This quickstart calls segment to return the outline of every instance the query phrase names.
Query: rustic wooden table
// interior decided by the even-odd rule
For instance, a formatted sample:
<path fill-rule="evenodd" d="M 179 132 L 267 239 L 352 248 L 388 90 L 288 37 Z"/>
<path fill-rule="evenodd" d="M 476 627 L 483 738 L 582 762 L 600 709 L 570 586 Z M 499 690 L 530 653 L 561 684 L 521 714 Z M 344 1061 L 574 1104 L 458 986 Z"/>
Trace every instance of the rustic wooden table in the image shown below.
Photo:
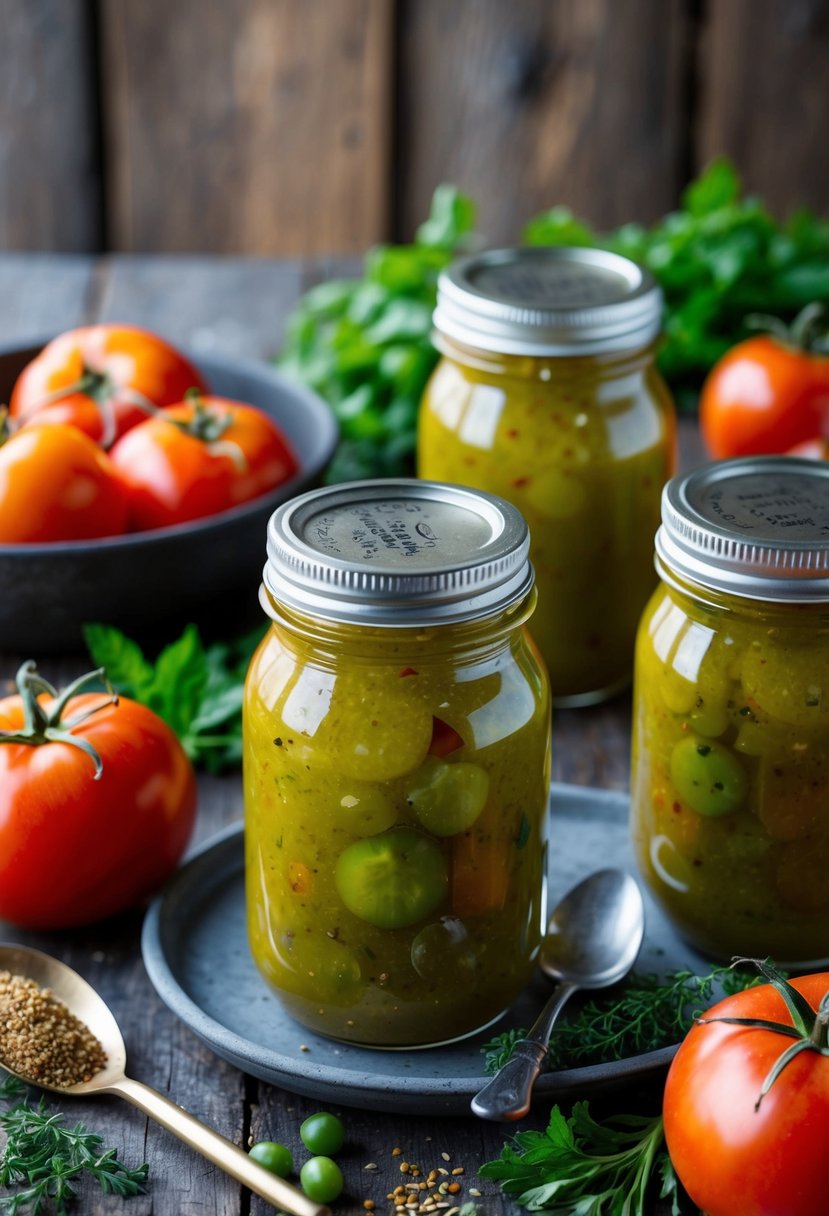
<path fill-rule="evenodd" d="M 318 259 L 313 264 L 181 257 L 107 257 L 8 255 L 0 257 L 0 343 L 13 345 L 95 320 L 117 320 L 147 326 L 196 351 L 267 357 L 278 351 L 287 314 L 302 292 L 315 282 L 343 270 L 343 264 Z M 160 1003 L 144 971 L 139 946 L 141 916 L 138 912 L 78 933 L 28 934 L 0 924 L 0 940 L 27 942 L 63 958 L 82 973 L 109 1001 L 125 1035 L 131 1074 L 163 1092 L 242 1146 L 266 1138 L 286 1143 L 303 1159 L 297 1131 L 302 1120 L 322 1105 L 248 1077 L 213 1054 Z M 393 1210 L 385 1195 L 401 1181 L 399 1165 L 404 1159 L 429 1169 L 447 1163 L 465 1168 L 459 1201 L 475 1200 L 483 1216 L 517 1211 L 492 1184 L 475 1178 L 477 1166 L 499 1154 L 506 1129 L 471 1119 L 390 1116 L 349 1109 L 346 1090 L 334 1108 L 343 1107 L 349 1147 L 342 1157 L 347 1189 L 336 1210 L 356 1213 L 371 1199 L 381 1213 Z M 125 1104 L 110 1098 L 59 1103 L 69 1120 L 83 1119 L 130 1163 L 150 1162 L 148 1193 L 127 1201 L 83 1190 L 78 1209 L 93 1216 L 247 1216 L 273 1210 Z M 597 708 L 555 714 L 553 779 L 604 788 L 628 788 L 630 707 L 628 694 Z M 196 844 L 241 816 L 241 781 L 237 775 L 201 778 Z M 604 1100 L 605 1110 L 658 1110 L 659 1084 L 647 1092 L 616 1091 Z M 84 669 L 81 656 L 42 662 L 45 674 L 62 678 Z M 683 441 L 686 461 L 697 456 L 691 427 Z M 542 1126 L 548 1111 L 540 1108 L 520 1126 Z M 14 659 L 8 655 L 1 675 L 13 675 Z"/>

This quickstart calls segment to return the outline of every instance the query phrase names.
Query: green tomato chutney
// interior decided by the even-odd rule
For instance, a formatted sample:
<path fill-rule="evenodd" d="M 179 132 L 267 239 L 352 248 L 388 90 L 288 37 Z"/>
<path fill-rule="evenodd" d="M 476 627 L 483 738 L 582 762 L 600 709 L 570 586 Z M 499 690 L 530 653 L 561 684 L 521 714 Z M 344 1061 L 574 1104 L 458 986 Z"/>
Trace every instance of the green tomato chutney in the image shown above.
<path fill-rule="evenodd" d="M 313 492 L 278 510 L 271 523 L 263 602 L 273 622 L 249 668 L 244 713 L 244 763 L 248 929 L 253 959 L 292 1016 L 321 1034 L 372 1046 L 411 1047 L 451 1041 L 487 1026 L 507 1008 L 531 976 L 544 921 L 551 710 L 545 672 L 525 626 L 535 602 L 524 521 L 509 504 L 455 487 L 403 481 L 361 483 Z"/>

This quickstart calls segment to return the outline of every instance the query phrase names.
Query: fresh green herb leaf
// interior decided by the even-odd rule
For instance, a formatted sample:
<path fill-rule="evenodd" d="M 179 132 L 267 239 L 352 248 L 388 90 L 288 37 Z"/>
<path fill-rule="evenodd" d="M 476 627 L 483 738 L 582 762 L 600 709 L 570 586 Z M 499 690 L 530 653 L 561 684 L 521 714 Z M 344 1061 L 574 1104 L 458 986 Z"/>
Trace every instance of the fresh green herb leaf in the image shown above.
<path fill-rule="evenodd" d="M 554 1030 L 545 1064 L 546 1070 L 560 1070 L 580 1065 L 601 1063 L 641 1054 L 678 1043 L 692 1027 L 695 1014 L 708 1005 L 719 991 L 725 996 L 765 982 L 757 974 L 716 966 L 707 975 L 699 976 L 687 971 L 677 971 L 663 978 L 651 975 L 630 977 L 621 993 L 591 999 L 567 1009 Z M 492 1038 L 483 1047 L 485 1073 L 495 1073 L 509 1059 L 517 1042 L 527 1036 L 524 1029 L 510 1029 Z"/>
<path fill-rule="evenodd" d="M 102 1137 L 88 1131 L 82 1122 L 66 1128 L 61 1112 L 49 1112 L 42 1099 L 35 1108 L 22 1100 L 0 1115 L 0 1129 L 6 1138 L 0 1162 L 0 1188 L 16 1188 L 0 1196 L 0 1212 L 5 1216 L 21 1216 L 24 1212 L 37 1216 L 49 1201 L 59 1216 L 67 1212 L 76 1195 L 76 1185 L 83 1176 L 88 1176 L 97 1183 L 103 1193 L 129 1197 L 143 1192 L 148 1170 L 146 1163 L 135 1169 L 127 1167 L 119 1160 L 115 1149 L 103 1149 Z M 8 1082 L 16 1079 L 10 1078 L 0 1084 L 0 1097 L 9 1100 L 19 1097 L 19 1090 L 9 1088 Z"/>
<path fill-rule="evenodd" d="M 261 639 L 261 629 L 231 643 L 217 643 L 205 648 L 196 627 L 189 624 L 181 636 L 163 650 L 154 664 L 148 661 L 136 643 L 114 628 L 96 624 L 84 627 L 87 646 L 96 665 L 105 667 L 116 690 L 145 704 L 161 717 L 177 734 L 189 759 L 213 772 L 240 764 L 241 758 L 241 712 L 245 674 L 251 655 Z"/>
<path fill-rule="evenodd" d="M 436 189 L 429 218 L 419 227 L 414 244 L 376 247 L 367 254 L 361 280 L 339 280 L 313 288 L 301 301 L 290 321 L 280 364 L 284 372 L 316 389 L 329 403 L 340 424 L 342 441 L 327 475 L 328 482 L 411 474 L 414 464 L 418 403 L 438 356 L 430 338 L 432 312 L 435 305 L 438 273 L 464 246 L 475 224 L 475 205 L 453 186 L 445 185 Z"/>
<path fill-rule="evenodd" d="M 744 319 L 755 311 L 782 313 L 787 320 L 811 300 L 829 300 L 829 224 L 806 210 L 797 211 L 784 226 L 779 225 L 757 199 L 740 196 L 740 181 L 731 163 L 722 159 L 712 162 L 698 180 L 690 184 L 683 196 L 681 211 L 671 213 L 650 228 L 628 224 L 606 235 L 595 231 L 558 206 L 532 219 L 523 234 L 530 245 L 571 244 L 594 246 L 621 253 L 650 267 L 666 296 L 665 337 L 658 359 L 678 398 L 684 400 L 718 358 L 749 332 Z"/>
<path fill-rule="evenodd" d="M 553 1107 L 546 1132 L 528 1131 L 519 1133 L 503 1147 L 500 1158 L 482 1165 L 479 1176 L 497 1181 L 505 1192 L 514 1197 L 516 1203 L 533 1211 L 546 1211 L 561 1216 L 645 1216 L 647 1200 L 653 1195 L 657 1181 L 661 1181 L 660 1198 L 672 1200 L 672 1212 L 679 1213 L 677 1183 L 665 1150 L 661 1117 L 617 1116 L 600 1125 L 591 1117 L 587 1101 L 575 1104 L 568 1120 L 557 1106 Z"/>

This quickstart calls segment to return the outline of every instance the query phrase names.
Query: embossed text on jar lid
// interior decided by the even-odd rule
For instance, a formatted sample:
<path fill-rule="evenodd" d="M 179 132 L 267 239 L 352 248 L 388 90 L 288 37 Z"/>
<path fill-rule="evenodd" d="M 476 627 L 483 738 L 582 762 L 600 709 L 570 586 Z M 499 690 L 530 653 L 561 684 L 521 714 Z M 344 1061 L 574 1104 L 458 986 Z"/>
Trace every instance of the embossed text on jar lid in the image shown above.
<path fill-rule="evenodd" d="M 264 584 L 274 600 L 301 612 L 325 619 L 382 626 L 405 626 L 470 621 L 504 609 L 525 597 L 533 585 L 528 529 L 522 514 L 504 499 L 465 487 L 410 479 L 353 482 L 312 491 L 281 505 L 269 520 Z"/>
<path fill-rule="evenodd" d="M 470 347 L 505 354 L 568 356 L 595 354 L 645 347 L 656 338 L 661 324 L 663 294 L 650 273 L 627 258 L 603 250 L 563 247 L 519 247 L 487 251 L 456 261 L 440 274 L 434 322 L 437 332 Z"/>
<path fill-rule="evenodd" d="M 718 461 L 671 480 L 664 488 L 662 502 L 662 525 L 656 536 L 656 551 L 665 575 L 674 574 L 699 585 L 760 600 L 784 602 L 829 602 L 829 464 L 790 457 L 767 456 Z"/>

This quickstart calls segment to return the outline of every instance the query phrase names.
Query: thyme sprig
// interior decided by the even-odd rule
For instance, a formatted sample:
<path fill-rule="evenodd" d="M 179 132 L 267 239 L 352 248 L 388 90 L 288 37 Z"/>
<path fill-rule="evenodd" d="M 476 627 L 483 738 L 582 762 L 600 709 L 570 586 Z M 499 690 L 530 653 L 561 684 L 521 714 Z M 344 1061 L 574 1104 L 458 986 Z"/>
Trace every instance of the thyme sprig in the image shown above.
<path fill-rule="evenodd" d="M 104 1149 L 101 1136 L 88 1130 L 82 1122 L 67 1128 L 62 1112 L 48 1110 L 42 1098 L 36 1107 L 21 1099 L 26 1087 L 10 1076 L 0 1080 L 0 1099 L 16 1103 L 0 1114 L 0 1129 L 7 1139 L 0 1160 L 0 1187 L 7 1191 L 11 1188 L 19 1188 L 0 1195 L 0 1213 L 4 1216 L 37 1216 L 47 1210 L 47 1204 L 60 1216 L 64 1216 L 77 1194 L 77 1184 L 84 1175 L 93 1179 L 104 1193 L 127 1197 L 141 1193 L 148 1174 L 147 1163 L 137 1168 L 129 1168 L 120 1161 L 114 1148 Z"/>
<path fill-rule="evenodd" d="M 638 975 L 631 978 L 622 992 L 594 998 L 568 1010 L 554 1031 L 545 1063 L 546 1070 L 559 1070 L 581 1065 L 603 1063 L 653 1051 L 679 1042 L 692 1027 L 695 1014 L 710 1003 L 716 992 L 726 996 L 764 982 L 762 976 L 733 970 L 729 967 L 714 967 L 708 974 L 700 976 L 686 970 L 676 971 L 666 976 Z M 511 1029 L 496 1036 L 483 1045 L 485 1073 L 493 1074 L 509 1059 L 516 1043 L 527 1035 L 525 1029 Z"/>

